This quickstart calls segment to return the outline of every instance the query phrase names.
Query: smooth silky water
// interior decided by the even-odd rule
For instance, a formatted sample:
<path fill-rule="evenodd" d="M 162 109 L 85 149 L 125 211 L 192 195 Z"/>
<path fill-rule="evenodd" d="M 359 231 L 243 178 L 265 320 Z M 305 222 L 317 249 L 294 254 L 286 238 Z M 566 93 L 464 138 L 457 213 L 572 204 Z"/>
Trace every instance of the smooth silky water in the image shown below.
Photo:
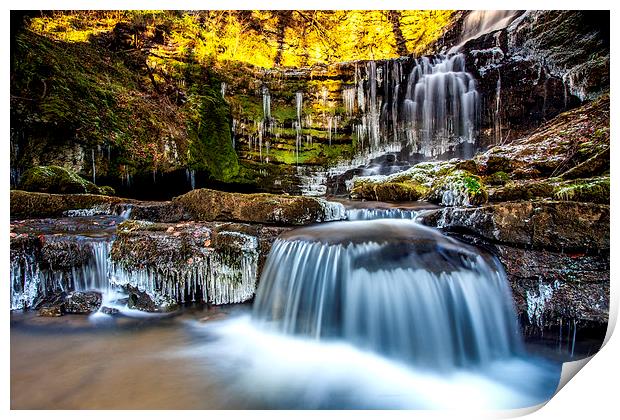
<path fill-rule="evenodd" d="M 184 350 L 184 356 L 200 359 L 208 372 L 215 373 L 231 403 L 238 397 L 253 407 L 326 409 L 383 408 L 426 409 L 431 408 L 516 408 L 531 406 L 549 399 L 557 387 L 561 365 L 528 355 L 524 349 L 509 287 L 502 267 L 495 258 L 410 220 L 387 219 L 384 214 L 381 220 L 337 222 L 298 229 L 285 234 L 274 243 L 263 273 L 251 315 L 194 327 L 209 338 L 204 345 Z"/>

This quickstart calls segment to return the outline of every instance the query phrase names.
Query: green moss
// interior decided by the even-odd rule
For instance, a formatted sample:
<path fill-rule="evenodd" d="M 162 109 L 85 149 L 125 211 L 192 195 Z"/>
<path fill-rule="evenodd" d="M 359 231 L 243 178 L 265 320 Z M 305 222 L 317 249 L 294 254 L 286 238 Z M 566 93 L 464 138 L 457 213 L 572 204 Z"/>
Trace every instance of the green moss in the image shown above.
<path fill-rule="evenodd" d="M 99 194 L 110 196 L 114 196 L 116 193 L 113 187 L 109 186 L 103 186 L 99 187 Z"/>
<path fill-rule="evenodd" d="M 202 68 L 195 66 L 189 70 L 187 75 L 191 84 L 190 93 L 191 97 L 189 102 L 193 104 L 192 114 L 189 123 L 190 140 L 189 151 L 189 165 L 192 169 L 208 171 L 213 179 L 224 182 L 229 182 L 239 175 L 239 166 L 237 156 L 232 146 L 231 118 L 229 106 L 222 97 L 219 88 L 220 84 L 209 72 Z"/>
<path fill-rule="evenodd" d="M 507 173 L 502 171 L 497 171 L 499 172 L 494 172 L 494 173 L 485 177 L 484 178 L 484 182 L 489 185 L 505 185 L 506 183 L 510 181 L 510 177 Z"/>
<path fill-rule="evenodd" d="M 604 204 L 609 203 L 610 191 L 610 177 L 601 177 L 582 180 L 577 180 L 567 183 L 560 184 L 555 190 L 553 195 L 557 200 L 569 201 L 590 202 Z"/>
<path fill-rule="evenodd" d="M 417 201 L 428 192 L 428 188 L 414 181 L 406 181 L 404 182 L 389 182 L 383 183 L 361 182 L 356 183 L 350 194 L 352 198 L 381 201 L 391 201 L 395 202 L 408 201 Z"/>
<path fill-rule="evenodd" d="M 444 205 L 479 205 L 488 202 L 488 193 L 485 185 L 480 177 L 462 169 L 458 169 L 452 171 L 445 175 L 437 177 L 433 183 L 432 187 L 425 198 L 429 201 Z"/>
<path fill-rule="evenodd" d="M 20 187 L 22 190 L 34 192 L 59 193 L 101 193 L 100 189 L 94 184 L 81 177 L 74 172 L 62 167 L 53 165 L 49 166 L 38 166 L 30 168 L 22 175 Z"/>
<path fill-rule="evenodd" d="M 292 120 L 296 119 L 296 106 L 289 106 L 283 105 L 279 103 L 275 103 L 275 107 L 272 103 L 271 115 L 273 119 L 274 118 L 280 122 L 283 122 L 288 120 Z"/>

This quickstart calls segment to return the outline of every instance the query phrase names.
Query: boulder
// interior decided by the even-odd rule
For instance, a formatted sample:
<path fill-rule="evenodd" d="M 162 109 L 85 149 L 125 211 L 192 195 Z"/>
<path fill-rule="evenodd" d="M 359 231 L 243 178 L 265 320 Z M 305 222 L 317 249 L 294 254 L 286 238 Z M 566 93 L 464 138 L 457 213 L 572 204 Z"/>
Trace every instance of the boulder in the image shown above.
<path fill-rule="evenodd" d="M 94 291 L 74 291 L 66 296 L 64 303 L 64 312 L 71 314 L 87 314 L 97 311 L 101 305 L 102 301 L 102 296 L 100 292 Z"/>
<path fill-rule="evenodd" d="M 127 286 L 126 289 L 129 295 L 127 306 L 132 309 L 135 309 L 146 312 L 170 312 L 175 310 L 179 307 L 175 302 L 170 299 L 166 299 L 159 296 L 153 296 L 145 291 L 141 291 L 137 287 Z"/>
<path fill-rule="evenodd" d="M 284 226 L 291 225 L 306 225 L 312 223 L 346 219 L 346 213 L 343 204 L 330 202 L 323 199 L 299 196 L 289 196 L 269 194 L 247 194 L 233 193 L 204 189 L 197 189 L 175 198 L 174 202 L 181 204 L 192 220 L 201 221 L 230 221 L 271 224 Z"/>
<path fill-rule="evenodd" d="M 11 219 L 22 219 L 52 217 L 59 217 L 69 210 L 85 209 L 89 209 L 99 205 L 113 205 L 134 201 L 115 197 L 92 194 L 53 194 L 21 191 L 13 189 L 10 193 L 10 213 Z"/>
<path fill-rule="evenodd" d="M 70 170 L 60 166 L 51 165 L 49 166 L 35 166 L 25 171 L 21 177 L 19 188 L 26 191 L 35 192 L 67 194 L 77 194 L 84 193 L 108 195 L 115 195 L 114 188 L 107 186 L 99 187 L 93 183 L 81 177 L 76 173 Z"/>
<path fill-rule="evenodd" d="M 487 240 L 495 243 L 510 244 L 515 246 L 558 251 L 566 251 L 577 250 L 591 253 L 604 252 L 610 248 L 610 205 L 588 203 L 553 201 L 523 201 L 493 204 L 474 208 L 450 207 L 427 211 L 420 215 L 419 220 L 425 224 L 445 229 L 471 232 Z"/>

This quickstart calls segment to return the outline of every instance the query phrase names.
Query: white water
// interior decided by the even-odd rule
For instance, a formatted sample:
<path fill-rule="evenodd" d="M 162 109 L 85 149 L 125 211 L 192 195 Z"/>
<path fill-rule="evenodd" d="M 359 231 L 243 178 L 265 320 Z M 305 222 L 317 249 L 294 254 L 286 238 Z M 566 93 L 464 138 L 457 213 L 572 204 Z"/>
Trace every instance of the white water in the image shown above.
<path fill-rule="evenodd" d="M 474 78 L 465 71 L 465 60 L 463 55 L 459 54 L 450 57 L 422 58 L 416 60 L 416 64 L 409 76 L 404 102 L 404 115 L 409 127 L 408 133 L 409 143 L 414 145 L 418 152 L 428 156 L 436 156 L 444 153 L 457 144 L 466 143 L 473 145 L 477 136 L 479 97 Z"/>
<path fill-rule="evenodd" d="M 384 219 L 409 219 L 413 220 L 417 216 L 418 212 L 414 210 L 408 210 L 392 208 L 387 209 L 367 208 L 362 209 L 347 209 L 347 219 L 351 221 Z"/>
<path fill-rule="evenodd" d="M 506 27 L 513 19 L 517 12 L 513 10 L 476 10 L 471 12 L 464 18 L 460 42 L 449 51 L 456 52 L 469 40 L 478 38 L 483 35 Z"/>
<path fill-rule="evenodd" d="M 381 220 L 358 222 L 341 222 L 298 229 L 277 240 L 267 261 L 255 301 L 253 315 L 195 327 L 209 339 L 181 353 L 181 357 L 195 359 L 205 366 L 235 405 L 235 400 L 261 408 L 410 408 L 445 408 L 462 409 L 517 408 L 538 404 L 551 396 L 559 379 L 559 366 L 532 359 L 523 352 L 508 286 L 501 267 L 492 259 L 433 230 L 405 220 Z"/>
<path fill-rule="evenodd" d="M 218 234 L 222 239 L 228 237 L 238 245 L 237 252 L 220 252 L 209 249 L 203 259 L 194 258 L 183 267 L 168 267 L 162 262 L 161 266 L 140 268 L 136 265 L 129 268 L 112 262 L 111 251 L 114 237 L 108 234 L 98 238 L 67 234 L 57 235 L 42 235 L 45 243 L 40 253 L 32 247 L 11 252 L 10 286 L 11 310 L 32 309 L 39 298 L 58 292 L 85 291 L 97 290 L 103 294 L 103 306 L 128 309 L 125 304 L 119 305 L 113 303 L 126 286 L 132 286 L 148 294 L 157 305 L 173 301 L 184 303 L 186 296 L 216 305 L 245 302 L 255 294 L 258 262 L 258 242 L 255 237 L 236 232 L 223 231 Z M 323 202 L 326 220 L 344 219 L 345 215 L 342 204 Z M 64 261 L 64 253 L 79 255 L 85 255 L 84 259 L 69 263 L 68 267 L 50 266 L 46 261 L 53 262 Z M 128 217 L 131 209 L 124 209 L 121 219 Z"/>

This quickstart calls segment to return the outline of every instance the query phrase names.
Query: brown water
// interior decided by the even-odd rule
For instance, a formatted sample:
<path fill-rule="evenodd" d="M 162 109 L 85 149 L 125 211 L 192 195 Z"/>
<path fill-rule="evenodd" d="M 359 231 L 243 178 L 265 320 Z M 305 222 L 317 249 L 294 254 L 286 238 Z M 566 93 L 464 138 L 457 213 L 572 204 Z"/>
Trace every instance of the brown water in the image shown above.
<path fill-rule="evenodd" d="M 225 398 L 203 369 L 195 369 L 191 360 L 185 359 L 177 353 L 195 340 L 186 321 L 206 322 L 227 317 L 230 313 L 247 310 L 242 307 L 225 307 L 206 310 L 195 309 L 167 319 L 119 319 L 113 324 L 92 324 L 87 316 L 69 315 L 58 318 L 42 318 L 33 313 L 12 312 L 11 317 L 11 409 L 223 409 Z"/>

